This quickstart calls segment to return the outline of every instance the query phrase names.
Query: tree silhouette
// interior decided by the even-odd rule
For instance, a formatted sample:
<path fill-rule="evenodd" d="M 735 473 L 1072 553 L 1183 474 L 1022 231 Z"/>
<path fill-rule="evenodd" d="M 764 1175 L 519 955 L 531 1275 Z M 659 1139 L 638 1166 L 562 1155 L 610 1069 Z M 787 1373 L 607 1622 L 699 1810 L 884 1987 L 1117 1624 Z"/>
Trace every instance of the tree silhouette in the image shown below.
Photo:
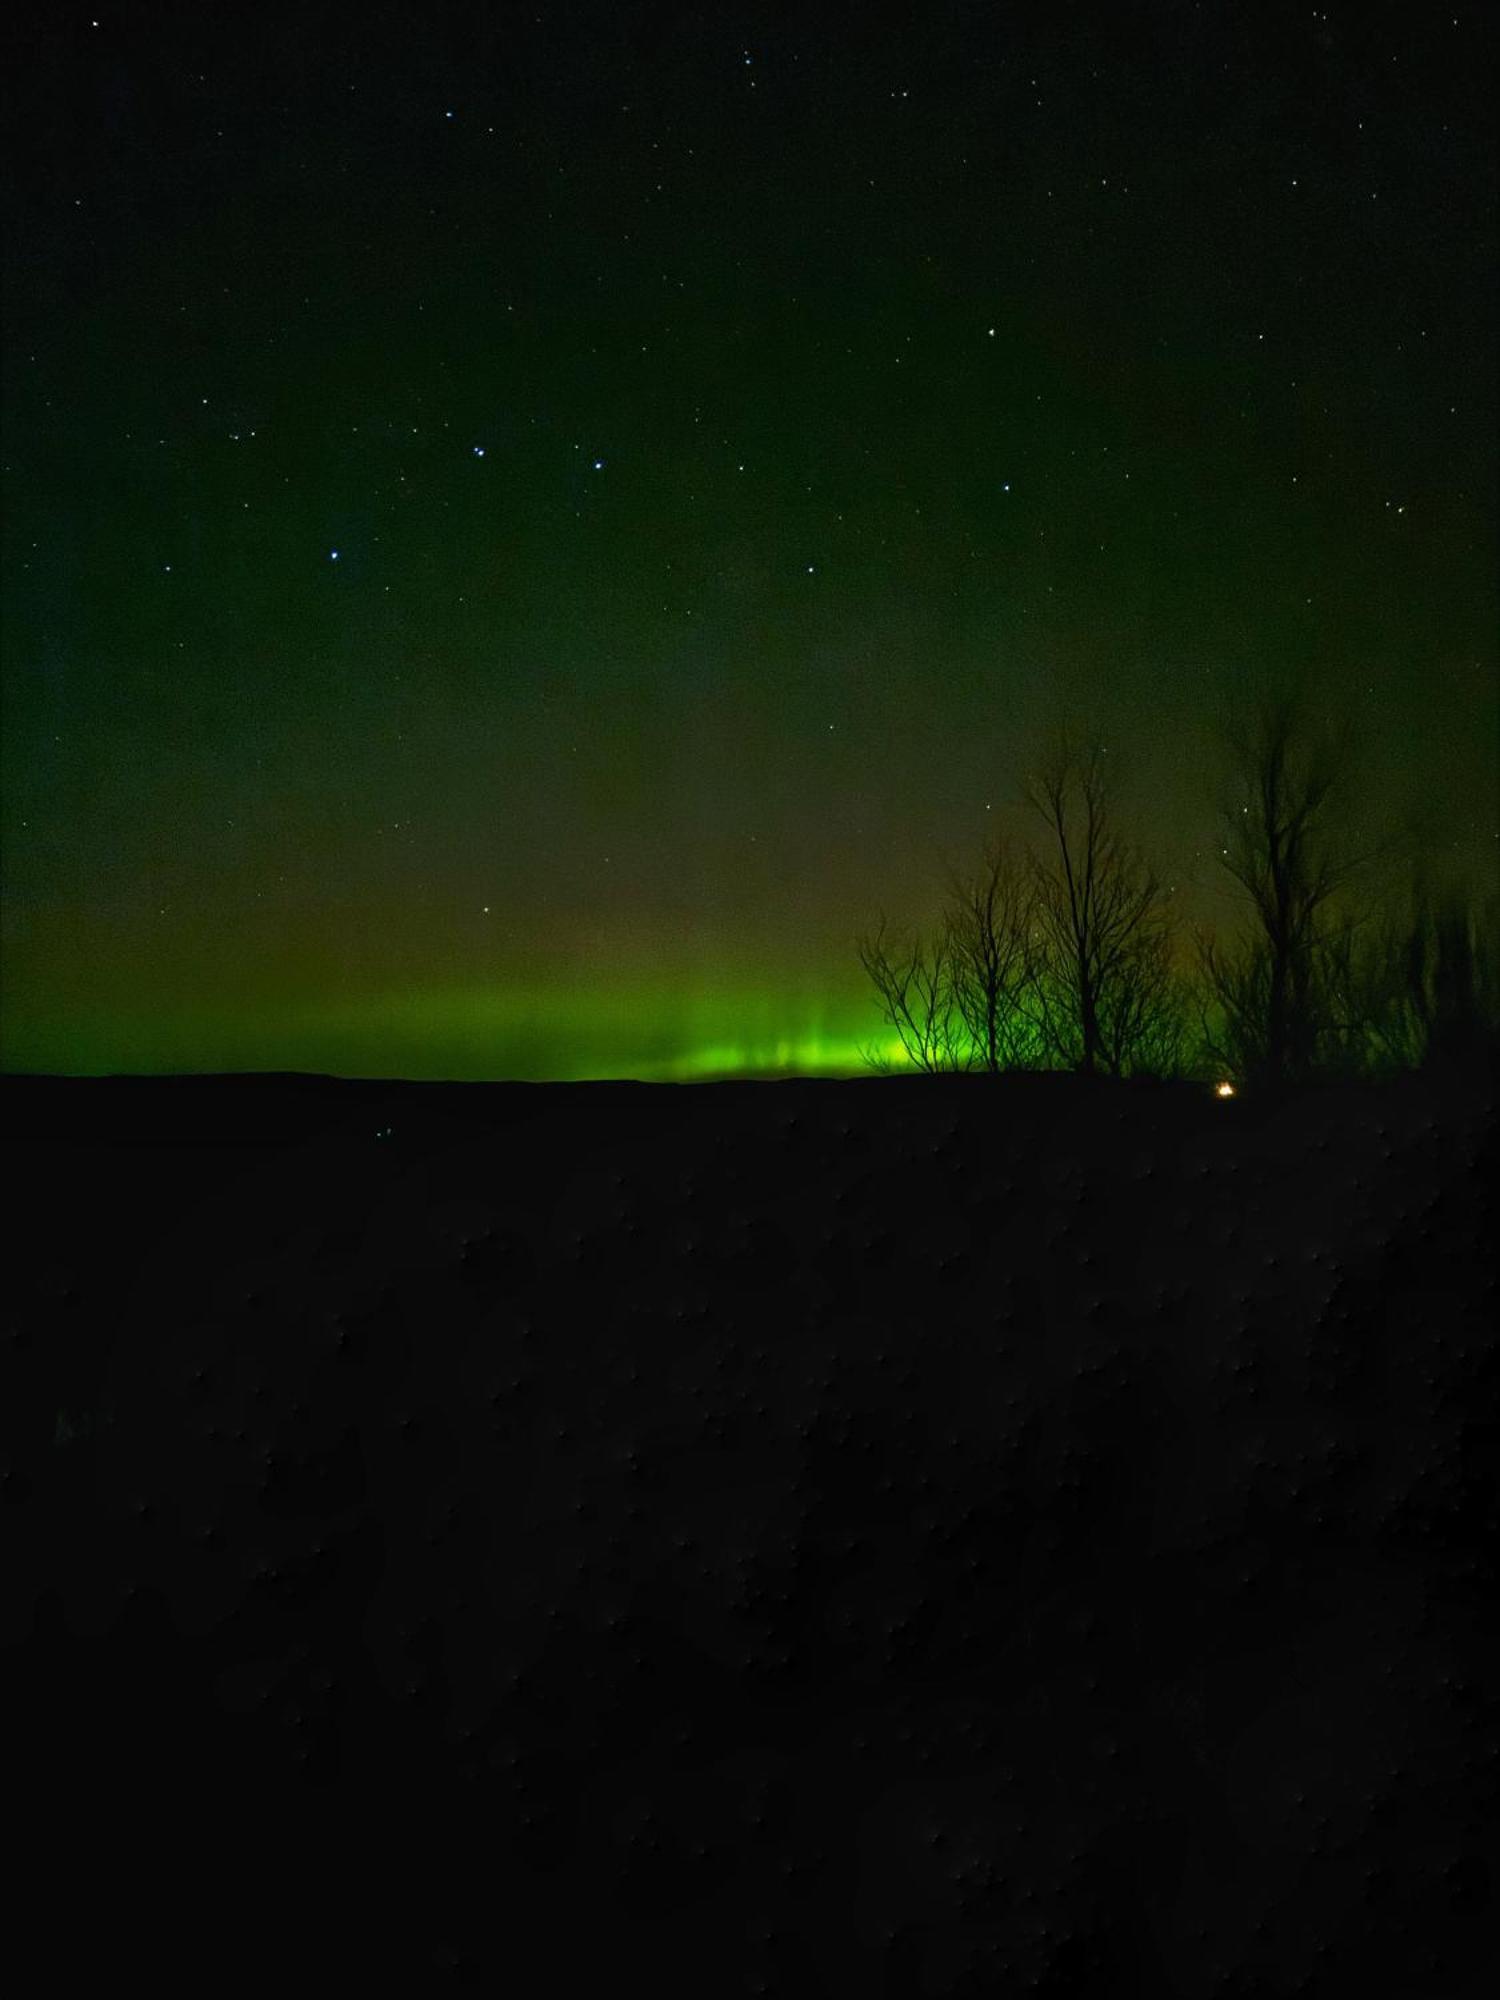
<path fill-rule="evenodd" d="M 1082 746 L 1066 730 L 1053 738 L 1023 793 L 1044 830 L 1043 845 L 1032 857 L 1039 964 L 1034 986 L 1041 1040 L 1053 1060 L 1086 1074 L 1124 1075 L 1175 1063 L 1175 1008 L 1171 977 L 1172 930 L 1168 894 L 1139 851 L 1119 830 L 1114 781 L 1103 745 Z"/>
<path fill-rule="evenodd" d="M 1458 888 L 1438 900 L 1421 890 L 1404 916 L 1381 923 L 1366 871 L 1395 848 L 1388 839 L 1356 845 L 1338 817 L 1352 762 L 1348 733 L 1315 727 L 1288 696 L 1270 697 L 1224 731 L 1233 788 L 1221 803 L 1220 864 L 1233 883 L 1242 919 L 1227 935 L 1198 928 L 1196 989 L 1179 971 L 1170 891 L 1122 827 L 1116 769 L 1103 745 L 1066 728 L 1050 737 L 1021 793 L 1039 837 L 992 839 L 971 872 L 949 868 L 947 901 L 932 933 L 891 935 L 885 920 L 855 943 L 905 1065 L 927 1072 L 1063 1067 L 1086 1075 L 1179 1077 L 1204 1061 L 1246 1085 L 1279 1086 L 1394 1067 L 1490 1069 L 1500 1046 L 1500 904 L 1481 923 Z M 1187 1000 L 1196 997 L 1202 1033 L 1188 1065 Z M 863 1051 L 875 1069 L 896 1066 L 891 1050 Z"/>
<path fill-rule="evenodd" d="M 1385 1060 L 1394 1066 L 1469 1072 L 1492 1066 L 1500 1037 L 1500 975 L 1493 922 L 1485 925 L 1456 886 L 1439 895 L 1419 880 L 1404 919 L 1383 928 L 1372 954 L 1369 977 L 1375 1038 Z"/>
<path fill-rule="evenodd" d="M 955 996 L 949 942 L 945 931 L 932 941 L 890 935 L 883 915 L 875 932 L 855 941 L 861 964 L 874 987 L 883 1019 L 895 1032 L 908 1063 L 921 1071 L 934 1072 L 969 1068 L 970 1051 Z M 865 1051 L 865 1061 L 878 1070 L 889 1067 L 888 1061 L 874 1051 Z"/>
<path fill-rule="evenodd" d="M 1037 1047 L 1037 1016 L 1033 997 L 1038 967 L 1035 886 L 1029 866 L 1006 842 L 995 838 L 985 849 L 978 872 L 970 878 L 952 874 L 944 933 L 953 1001 L 970 1049 L 972 1066 L 994 1073 L 1022 1066 Z"/>
<path fill-rule="evenodd" d="M 1208 999 L 1219 1020 L 1208 1032 L 1209 1045 L 1234 1074 L 1256 1084 L 1278 1085 L 1306 1080 L 1356 1050 L 1369 1025 L 1355 975 L 1352 934 L 1369 913 L 1340 914 L 1341 896 L 1371 857 L 1344 845 L 1334 833 L 1334 808 L 1349 771 L 1348 740 L 1307 727 L 1292 698 L 1281 696 L 1262 703 L 1249 720 L 1226 730 L 1235 794 L 1222 804 L 1221 860 L 1248 908 L 1248 930 L 1238 941 L 1227 945 L 1210 933 L 1199 933 L 1199 957 Z"/>

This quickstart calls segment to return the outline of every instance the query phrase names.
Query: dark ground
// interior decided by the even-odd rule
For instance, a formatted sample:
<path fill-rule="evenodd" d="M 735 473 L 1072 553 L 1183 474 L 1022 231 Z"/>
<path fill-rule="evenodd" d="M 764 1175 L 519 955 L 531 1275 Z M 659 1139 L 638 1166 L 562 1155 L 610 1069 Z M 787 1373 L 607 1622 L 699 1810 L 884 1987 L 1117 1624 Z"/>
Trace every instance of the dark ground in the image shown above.
<path fill-rule="evenodd" d="M 142 1972 L 155 1992 L 495 1986 L 506 1992 L 823 1995 L 1470 1995 L 1494 1972 L 1497 1850 L 1496 1378 L 1490 1100 L 1413 1081 L 1259 1106 L 1189 1088 L 1090 1087 L 1062 1078 L 647 1086 L 408 1086 L 260 1079 L 0 1082 L 8 1197 L 0 1527 L 12 1911 L 56 1908 L 41 1936 L 55 1982 Z"/>

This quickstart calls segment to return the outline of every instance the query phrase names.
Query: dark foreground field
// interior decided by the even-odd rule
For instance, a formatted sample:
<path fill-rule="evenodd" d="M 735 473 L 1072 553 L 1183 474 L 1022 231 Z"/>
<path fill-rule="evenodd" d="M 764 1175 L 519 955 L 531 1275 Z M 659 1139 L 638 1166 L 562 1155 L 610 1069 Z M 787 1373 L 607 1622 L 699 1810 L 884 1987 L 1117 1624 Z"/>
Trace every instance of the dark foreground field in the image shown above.
<path fill-rule="evenodd" d="M 546 1995 L 1367 1995 L 1426 2000 L 1485 1991 L 1496 1922 L 1496 1395 L 1487 1100 L 1414 1082 L 1259 1106 L 1186 1088 L 1093 1088 L 1062 1078 L 647 1086 L 395 1086 L 289 1079 L 76 1082 L 0 1079 L 7 1176 L 0 1617 L 7 1734 L 8 1926 L 46 1906 L 45 1963 L 63 1988 L 141 1974 L 154 1992 L 480 1989 Z"/>

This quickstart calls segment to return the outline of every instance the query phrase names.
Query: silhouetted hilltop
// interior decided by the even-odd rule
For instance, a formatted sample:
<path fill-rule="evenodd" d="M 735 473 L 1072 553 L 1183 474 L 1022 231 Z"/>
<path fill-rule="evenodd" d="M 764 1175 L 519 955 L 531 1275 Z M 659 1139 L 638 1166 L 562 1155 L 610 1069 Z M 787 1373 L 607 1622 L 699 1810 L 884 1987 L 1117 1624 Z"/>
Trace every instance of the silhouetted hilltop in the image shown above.
<path fill-rule="evenodd" d="M 170 1879 L 178 1935 L 266 1970 L 295 1949 L 407 1978 L 536 1958 L 575 1981 L 618 1961 L 691 1964 L 755 1911 L 777 1992 L 889 1991 L 932 1925 L 982 1926 L 1004 1965 L 1025 1966 L 1039 1910 L 1077 1941 L 1078 1992 L 1208 1994 L 1245 1941 L 1290 1985 L 1333 1931 L 1350 1991 L 1449 1990 L 1485 1926 L 1465 1829 L 1482 1746 L 1464 1692 L 1486 1668 L 1479 1622 L 1492 1595 L 1493 1287 L 1489 1103 L 1414 1078 L 1257 1104 L 1190 1086 L 1114 1085 L 1043 1076 L 689 1085 L 407 1085 L 293 1077 L 0 1081 L 13 1214 L 6 1282 L 8 1583 L 1 1616 L 13 1709 L 42 1748 L 47 1780 L 22 1799 L 31 1838 L 116 1886 L 89 1932 L 128 1957 L 164 1919 L 149 1882 Z"/>

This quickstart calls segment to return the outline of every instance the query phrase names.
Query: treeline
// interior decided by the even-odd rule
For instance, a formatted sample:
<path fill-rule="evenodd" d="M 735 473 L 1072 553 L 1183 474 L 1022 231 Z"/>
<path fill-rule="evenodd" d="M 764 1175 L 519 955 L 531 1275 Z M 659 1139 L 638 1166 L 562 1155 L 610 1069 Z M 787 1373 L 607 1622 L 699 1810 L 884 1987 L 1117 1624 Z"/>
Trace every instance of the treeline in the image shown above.
<path fill-rule="evenodd" d="M 1021 789 L 1028 834 L 992 840 L 969 871 L 953 871 L 940 921 L 926 933 L 894 935 L 883 919 L 856 942 L 895 1049 L 866 1051 L 870 1067 L 948 1071 L 1070 1070 L 1094 1076 L 1218 1077 L 1250 1091 L 1426 1067 L 1491 1071 L 1500 1039 L 1500 978 L 1493 904 L 1481 914 L 1463 892 L 1427 889 L 1416 856 L 1400 857 L 1393 839 L 1356 844 L 1347 827 L 1351 757 L 1335 736 L 1305 724 L 1293 700 L 1276 698 L 1224 732 L 1227 774 L 1216 860 L 1234 913 L 1223 926 L 1180 923 L 1172 889 L 1125 830 L 1112 766 L 1103 747 L 1066 730 L 1053 735 Z M 1402 899 L 1391 899 L 1389 863 L 1408 863 Z"/>

